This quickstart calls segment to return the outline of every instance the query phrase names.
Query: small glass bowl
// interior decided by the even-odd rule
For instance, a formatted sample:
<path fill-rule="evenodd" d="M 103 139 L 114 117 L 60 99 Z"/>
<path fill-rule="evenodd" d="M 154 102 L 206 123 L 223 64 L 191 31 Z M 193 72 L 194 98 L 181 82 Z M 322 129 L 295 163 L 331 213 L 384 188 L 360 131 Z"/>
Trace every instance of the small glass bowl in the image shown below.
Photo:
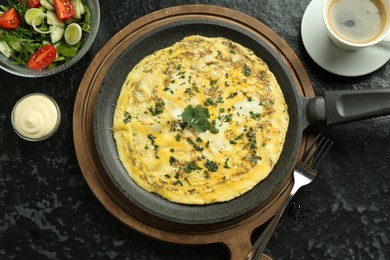
<path fill-rule="evenodd" d="M 95 39 L 98 31 L 100 20 L 100 8 L 98 0 L 84 0 L 86 5 L 88 6 L 91 14 L 91 32 L 83 35 L 84 42 L 76 56 L 75 56 L 67 62 L 59 66 L 52 68 L 45 69 L 39 70 L 32 70 L 25 66 L 14 64 L 12 59 L 8 58 L 1 53 L 0 54 L 0 68 L 12 74 L 24 77 L 33 78 L 44 77 L 56 74 L 65 70 L 73 65 L 81 59 L 87 52 L 91 46 Z"/>
<path fill-rule="evenodd" d="M 34 141 L 32 142 L 42 141 L 47 139 L 53 135 L 58 129 L 61 121 L 61 115 L 59 107 L 55 100 L 49 96 L 46 95 L 41 93 L 31 93 L 21 98 L 14 106 L 11 115 L 11 120 L 12 126 L 15 132 L 22 138 L 28 141 Z M 34 96 L 40 96 L 50 101 L 49 105 L 53 105 L 56 111 L 57 119 L 54 125 L 51 130 L 44 135 L 39 137 L 32 137 L 23 135 L 18 129 L 16 125 L 15 118 L 15 112 L 18 107 L 21 103 L 22 102 L 26 102 L 26 99 Z"/>

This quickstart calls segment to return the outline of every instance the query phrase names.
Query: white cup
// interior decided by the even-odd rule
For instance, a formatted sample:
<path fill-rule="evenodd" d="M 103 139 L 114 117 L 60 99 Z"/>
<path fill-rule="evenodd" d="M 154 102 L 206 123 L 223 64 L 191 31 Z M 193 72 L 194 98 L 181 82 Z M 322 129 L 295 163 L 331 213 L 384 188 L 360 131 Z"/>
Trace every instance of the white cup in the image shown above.
<path fill-rule="evenodd" d="M 363 48 L 375 45 L 381 42 L 390 42 L 390 0 L 374 0 L 370 1 L 366 0 L 324 0 L 323 9 L 323 19 L 328 32 L 329 37 L 336 46 L 344 50 L 353 51 Z"/>

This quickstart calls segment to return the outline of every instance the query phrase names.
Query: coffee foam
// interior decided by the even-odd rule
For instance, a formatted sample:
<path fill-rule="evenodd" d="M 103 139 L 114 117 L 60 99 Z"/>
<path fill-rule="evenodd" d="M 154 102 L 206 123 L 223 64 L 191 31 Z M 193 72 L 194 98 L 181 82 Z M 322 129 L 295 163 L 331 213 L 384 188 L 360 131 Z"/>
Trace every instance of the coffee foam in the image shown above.
<path fill-rule="evenodd" d="M 328 13 L 328 21 L 333 31 L 341 38 L 347 41 L 360 44 L 370 42 L 380 35 L 384 30 L 386 23 L 387 16 L 385 11 L 384 4 L 379 0 L 365 0 L 361 1 L 351 0 L 333 0 L 329 6 Z"/>

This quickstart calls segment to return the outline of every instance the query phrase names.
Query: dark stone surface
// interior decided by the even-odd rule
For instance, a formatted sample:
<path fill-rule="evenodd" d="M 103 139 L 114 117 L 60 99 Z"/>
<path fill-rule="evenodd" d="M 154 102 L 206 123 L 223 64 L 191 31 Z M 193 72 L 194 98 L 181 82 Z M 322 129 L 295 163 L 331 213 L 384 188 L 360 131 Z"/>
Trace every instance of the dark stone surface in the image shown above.
<path fill-rule="evenodd" d="M 300 34 L 301 19 L 309 0 L 238 0 L 234 1 L 226 0 L 188 1 L 180 0 L 115 0 L 111 1 L 100 1 L 102 17 L 98 37 L 88 54 L 72 68 L 58 75 L 40 79 L 21 78 L 0 70 L 0 259 L 220 259 L 229 259 L 229 254 L 222 245 L 188 246 L 174 245 L 149 238 L 126 227 L 115 218 L 97 201 L 83 178 L 75 155 L 72 136 L 72 119 L 74 100 L 83 74 L 96 53 L 116 32 L 139 17 L 162 8 L 189 3 L 215 4 L 238 10 L 254 17 L 267 25 L 285 39 L 301 60 L 309 75 L 318 96 L 326 90 L 349 89 L 368 89 L 376 87 L 389 87 L 390 68 L 387 64 L 369 75 L 351 78 L 335 76 L 321 69 L 309 57 L 302 44 Z M 335 141 L 335 145 L 320 167 L 318 178 L 309 186 L 300 191 L 282 218 L 277 229 L 266 250 L 268 254 L 276 259 L 390 259 L 390 118 L 389 116 L 329 128 L 319 127 L 320 131 Z M 13 132 L 10 120 L 12 107 L 20 97 L 33 92 L 45 93 L 54 98 L 59 104 L 62 114 L 62 123 L 59 131 L 47 141 L 35 143 L 24 141 Z"/>

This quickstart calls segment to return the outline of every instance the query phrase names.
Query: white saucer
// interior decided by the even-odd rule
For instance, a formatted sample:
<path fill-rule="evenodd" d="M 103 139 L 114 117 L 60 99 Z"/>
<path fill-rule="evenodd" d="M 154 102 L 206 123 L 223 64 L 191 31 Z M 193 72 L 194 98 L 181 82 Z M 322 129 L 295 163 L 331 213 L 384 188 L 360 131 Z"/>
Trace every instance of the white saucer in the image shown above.
<path fill-rule="evenodd" d="M 382 45 L 377 45 L 356 51 L 344 51 L 336 47 L 331 41 L 328 36 L 322 16 L 322 10 L 323 0 L 312 0 L 306 9 L 302 19 L 301 30 L 301 34 L 304 46 L 312 59 L 322 68 L 336 75 L 347 76 L 351 77 L 364 75 L 372 72 L 378 69 L 386 63 L 390 58 L 390 47 Z"/>

